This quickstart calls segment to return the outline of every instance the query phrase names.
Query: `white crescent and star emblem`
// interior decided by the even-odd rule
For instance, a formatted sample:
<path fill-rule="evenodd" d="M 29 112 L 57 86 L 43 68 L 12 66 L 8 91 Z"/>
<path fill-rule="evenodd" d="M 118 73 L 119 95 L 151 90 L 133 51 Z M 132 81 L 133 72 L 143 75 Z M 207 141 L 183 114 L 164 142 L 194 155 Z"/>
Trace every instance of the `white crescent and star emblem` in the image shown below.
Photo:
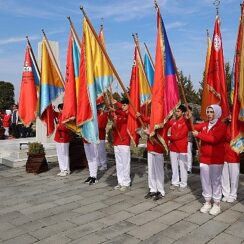
<path fill-rule="evenodd" d="M 214 48 L 217 53 L 220 49 L 221 47 L 221 41 L 220 37 L 216 34 L 215 33 L 214 40 Z"/>

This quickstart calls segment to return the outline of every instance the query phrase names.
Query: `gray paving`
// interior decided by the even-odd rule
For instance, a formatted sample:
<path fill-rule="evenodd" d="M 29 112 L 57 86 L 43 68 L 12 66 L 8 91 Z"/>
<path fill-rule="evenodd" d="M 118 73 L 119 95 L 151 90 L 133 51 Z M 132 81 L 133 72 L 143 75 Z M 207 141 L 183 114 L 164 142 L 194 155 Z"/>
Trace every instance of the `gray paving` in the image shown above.
<path fill-rule="evenodd" d="M 131 190 L 123 193 L 112 188 L 116 185 L 116 177 L 112 176 L 115 170 L 114 160 L 110 158 L 108 171 L 103 174 L 99 174 L 99 183 L 91 186 L 82 183 L 88 175 L 88 170 L 76 170 L 70 176 L 62 178 L 57 176 L 58 170 L 57 163 L 52 163 L 48 172 L 37 175 L 25 173 L 25 168 L 10 168 L 0 165 L 0 243 L 12 243 L 16 244 L 37 243 L 42 244 L 47 243 L 56 244 L 69 243 L 113 243 L 117 244 L 122 243 L 215 243 L 244 243 L 244 174 L 240 177 L 239 200 L 232 204 L 222 203 L 223 212 L 215 217 L 198 212 L 202 204 L 201 189 L 199 175 L 193 174 L 189 176 L 189 189 L 184 192 L 173 191 L 169 190 L 170 171 L 167 171 L 166 180 L 166 197 L 158 202 L 143 199 L 147 189 L 146 164 L 139 162 L 133 162 L 131 173 L 133 181 Z"/>

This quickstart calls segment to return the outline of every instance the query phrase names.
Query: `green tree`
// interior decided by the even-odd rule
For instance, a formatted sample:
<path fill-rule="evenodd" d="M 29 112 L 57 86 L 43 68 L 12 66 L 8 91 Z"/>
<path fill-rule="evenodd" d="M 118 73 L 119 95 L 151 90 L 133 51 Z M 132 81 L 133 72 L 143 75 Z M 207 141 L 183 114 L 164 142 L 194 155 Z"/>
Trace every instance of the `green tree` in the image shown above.
<path fill-rule="evenodd" d="M 230 106 L 231 102 L 230 98 L 231 88 L 231 76 L 232 72 L 231 67 L 229 62 L 228 62 L 226 63 L 225 64 L 225 72 L 226 78 L 227 92 L 227 96 L 229 104 Z"/>
<path fill-rule="evenodd" d="M 189 77 L 184 76 L 183 72 L 181 70 L 179 73 L 179 79 L 183 87 L 186 99 L 187 102 L 190 103 L 196 104 L 200 104 L 200 100 L 198 94 L 195 90 L 193 86 L 193 81 L 192 83 L 190 75 Z M 183 98 L 182 90 L 180 89 L 179 88 L 180 92 L 180 96 L 182 101 L 184 101 Z"/>
<path fill-rule="evenodd" d="M 14 87 L 12 83 L 3 81 L 0 81 L 0 110 L 10 109 L 11 107 L 14 103 Z"/>

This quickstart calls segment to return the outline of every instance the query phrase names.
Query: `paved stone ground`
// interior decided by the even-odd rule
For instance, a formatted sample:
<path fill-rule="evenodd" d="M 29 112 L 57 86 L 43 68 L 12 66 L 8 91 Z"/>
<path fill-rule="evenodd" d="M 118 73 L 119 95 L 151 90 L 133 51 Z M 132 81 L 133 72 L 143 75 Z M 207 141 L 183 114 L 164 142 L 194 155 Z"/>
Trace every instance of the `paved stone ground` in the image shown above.
<path fill-rule="evenodd" d="M 123 193 L 112 188 L 116 185 L 116 177 L 112 176 L 115 169 L 113 160 L 110 160 L 110 168 L 104 175 L 99 174 L 100 179 L 98 184 L 90 186 L 83 183 L 88 174 L 87 170 L 73 172 L 70 176 L 63 178 L 57 177 L 58 169 L 57 164 L 52 164 L 49 171 L 40 175 L 26 174 L 24 168 L 18 168 L 12 169 L 0 166 L 0 243 L 14 243 L 19 244 L 36 243 L 40 244 L 49 243 L 53 244 L 72 243 L 84 243 L 88 244 L 99 243 L 124 243 L 128 244 L 141 243 L 194 243 L 229 244 L 244 243 L 244 176 L 241 176 L 238 201 L 233 204 L 226 203 L 222 204 L 223 213 L 216 217 L 200 213 L 199 209 L 203 200 L 201 196 L 201 189 L 199 175 L 190 174 L 189 181 L 190 189 L 183 193 L 169 190 L 169 170 L 166 174 L 166 197 L 160 201 L 145 200 L 144 196 L 147 191 L 147 184 L 146 165 L 139 162 L 132 163 L 132 177 L 133 181 L 131 191 Z"/>

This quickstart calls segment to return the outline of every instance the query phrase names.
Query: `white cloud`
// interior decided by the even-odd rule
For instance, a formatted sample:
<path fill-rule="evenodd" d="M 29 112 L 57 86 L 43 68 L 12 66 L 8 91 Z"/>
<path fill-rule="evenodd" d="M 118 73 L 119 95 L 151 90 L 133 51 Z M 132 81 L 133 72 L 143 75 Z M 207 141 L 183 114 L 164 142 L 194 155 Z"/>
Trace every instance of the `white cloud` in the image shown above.
<path fill-rule="evenodd" d="M 0 40 L 0 46 L 5 45 L 11 44 L 18 43 L 26 41 L 26 37 L 20 36 L 22 37 L 12 37 L 5 39 Z M 29 39 L 34 40 L 40 39 L 40 36 L 33 36 L 29 37 Z"/>
<path fill-rule="evenodd" d="M 154 9 L 153 1 L 149 0 L 139 1 L 141 0 L 132 0 L 130 1 L 119 1 L 116 3 L 112 3 L 111 5 L 111 1 L 106 5 L 97 5 L 87 4 L 87 9 L 89 13 L 90 13 L 97 18 L 102 18 L 100 17 L 109 18 L 114 18 L 117 22 L 124 21 L 128 21 L 132 19 L 141 18 L 152 13 L 153 13 Z M 167 1 L 168 0 L 162 0 L 160 4 L 160 6 L 166 5 Z M 84 7 L 86 11 L 86 6 L 84 6 Z"/>
<path fill-rule="evenodd" d="M 181 22 L 177 21 L 176 22 L 168 23 L 166 27 L 165 27 L 167 30 L 181 27 L 186 26 L 186 23 Z"/>

